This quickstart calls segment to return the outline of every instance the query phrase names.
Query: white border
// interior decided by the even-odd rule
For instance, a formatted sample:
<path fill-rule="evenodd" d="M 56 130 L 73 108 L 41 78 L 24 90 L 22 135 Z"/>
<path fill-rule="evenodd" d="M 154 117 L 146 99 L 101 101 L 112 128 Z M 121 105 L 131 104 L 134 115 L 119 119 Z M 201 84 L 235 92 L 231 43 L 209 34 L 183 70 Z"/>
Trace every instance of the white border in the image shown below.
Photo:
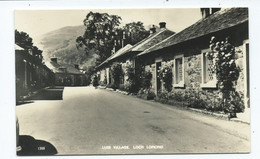
<path fill-rule="evenodd" d="M 250 154 L 219 154 L 177 155 L 136 155 L 100 156 L 74 156 L 44 157 L 46 156 L 37 157 L 39 159 L 58 159 L 69 159 L 74 158 L 78 159 L 87 158 L 156 158 L 199 159 L 203 159 L 207 158 L 216 159 L 220 158 L 225 159 L 235 159 L 256 158 L 260 158 L 259 145 L 260 140 L 259 136 L 260 128 L 259 130 L 260 109 L 258 100 L 260 92 L 258 91 L 260 82 L 259 66 L 258 62 L 260 58 L 258 46 L 259 46 L 260 36 L 260 24 L 259 20 L 260 14 L 259 8 L 260 2 L 256 0 L 213 0 L 209 1 L 201 0 L 151 0 L 147 1 L 143 0 L 121 0 L 93 0 L 89 1 L 83 0 L 64 1 L 60 0 L 54 1 L 48 0 L 50 1 L 15 1 L 11 2 L 5 1 L 0 1 L 0 17 L 1 21 L 0 42 L 1 53 L 0 64 L 0 71 L 1 75 L 0 82 L 1 93 L 0 108 L 0 124 L 1 128 L 0 133 L 0 158 L 7 159 L 17 158 L 15 150 L 15 93 L 14 56 L 14 13 L 14 9 L 73 9 L 96 8 L 165 8 L 178 7 L 185 8 L 194 7 L 192 8 L 201 7 L 249 7 L 249 14 L 250 22 L 249 20 L 250 57 L 250 97 L 252 113 L 251 114 L 251 140 L 252 148 Z M 27 158 L 36 158 L 36 157 L 25 157 Z M 26 158 L 24 157 L 18 157 L 21 158 Z"/>

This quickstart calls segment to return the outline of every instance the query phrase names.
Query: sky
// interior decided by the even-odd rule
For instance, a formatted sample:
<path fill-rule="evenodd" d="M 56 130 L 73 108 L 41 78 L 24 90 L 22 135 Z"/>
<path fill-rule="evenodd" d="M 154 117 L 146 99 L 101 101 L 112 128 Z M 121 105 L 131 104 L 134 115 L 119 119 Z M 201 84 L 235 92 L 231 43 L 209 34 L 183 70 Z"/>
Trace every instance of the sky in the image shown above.
<path fill-rule="evenodd" d="M 112 9 L 94 10 L 96 9 L 88 10 L 15 10 L 15 28 L 19 31 L 23 31 L 27 33 L 34 39 L 36 39 L 42 35 L 54 30 L 67 26 L 72 26 L 83 25 L 83 21 L 87 15 L 90 11 L 103 13 L 107 13 L 111 15 L 119 15 L 122 19 L 121 23 L 123 24 L 140 21 L 144 23 L 144 26 L 153 25 L 159 25 L 159 22 L 166 22 L 166 27 L 171 30 L 176 32 L 180 31 L 199 20 L 201 16 L 199 8 L 192 8 L 186 9 L 176 8 L 174 9 Z"/>

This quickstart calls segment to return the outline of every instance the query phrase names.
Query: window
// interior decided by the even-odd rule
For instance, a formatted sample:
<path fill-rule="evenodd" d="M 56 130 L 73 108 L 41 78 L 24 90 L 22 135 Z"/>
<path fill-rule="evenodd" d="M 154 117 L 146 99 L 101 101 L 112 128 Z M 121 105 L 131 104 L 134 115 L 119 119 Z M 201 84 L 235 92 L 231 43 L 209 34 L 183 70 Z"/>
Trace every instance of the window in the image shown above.
<path fill-rule="evenodd" d="M 201 87 L 206 88 L 216 88 L 216 83 L 217 83 L 216 79 L 216 75 L 214 63 L 213 59 L 209 59 L 207 55 L 207 52 L 211 50 L 207 49 L 205 50 L 203 50 L 201 56 L 202 61 L 201 59 L 201 61 L 202 65 L 201 63 L 202 69 L 202 82 Z"/>
<path fill-rule="evenodd" d="M 174 63 L 174 82 L 173 86 L 176 87 L 184 87 L 184 58 L 183 54 L 181 55 L 175 56 Z"/>

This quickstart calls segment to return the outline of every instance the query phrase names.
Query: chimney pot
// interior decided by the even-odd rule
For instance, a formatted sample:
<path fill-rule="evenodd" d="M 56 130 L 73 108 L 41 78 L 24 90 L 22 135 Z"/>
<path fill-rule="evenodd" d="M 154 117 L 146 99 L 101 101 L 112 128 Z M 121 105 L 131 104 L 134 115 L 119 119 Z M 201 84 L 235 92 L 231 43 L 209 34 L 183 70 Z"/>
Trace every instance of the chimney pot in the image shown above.
<path fill-rule="evenodd" d="M 161 28 L 166 28 L 166 22 L 161 22 L 159 23 L 160 27 Z"/>
<path fill-rule="evenodd" d="M 219 12 L 217 11 L 221 10 L 221 8 L 201 8 L 200 11 L 201 9 L 202 18 L 206 18 L 215 13 L 215 12 Z"/>
<path fill-rule="evenodd" d="M 156 30 L 155 25 L 152 25 L 150 29 L 150 34 L 152 34 L 156 32 Z"/>

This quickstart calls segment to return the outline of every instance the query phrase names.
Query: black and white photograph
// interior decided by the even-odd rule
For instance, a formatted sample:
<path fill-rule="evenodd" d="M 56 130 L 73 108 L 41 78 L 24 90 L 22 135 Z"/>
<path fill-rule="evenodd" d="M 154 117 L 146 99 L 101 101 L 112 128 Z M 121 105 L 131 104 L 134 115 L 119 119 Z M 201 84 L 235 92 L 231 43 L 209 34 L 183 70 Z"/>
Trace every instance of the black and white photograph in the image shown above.
<path fill-rule="evenodd" d="M 28 10 L 15 9 L 14 14 L 15 83 L 16 119 L 16 151 L 18 156 L 86 155 L 161 154 L 245 154 L 251 153 L 250 119 L 249 38 L 249 9 L 245 7 L 231 7 L 227 8 L 219 7 L 197 8 L 94 9 L 76 9 L 46 10 L 42 9 Z"/>

